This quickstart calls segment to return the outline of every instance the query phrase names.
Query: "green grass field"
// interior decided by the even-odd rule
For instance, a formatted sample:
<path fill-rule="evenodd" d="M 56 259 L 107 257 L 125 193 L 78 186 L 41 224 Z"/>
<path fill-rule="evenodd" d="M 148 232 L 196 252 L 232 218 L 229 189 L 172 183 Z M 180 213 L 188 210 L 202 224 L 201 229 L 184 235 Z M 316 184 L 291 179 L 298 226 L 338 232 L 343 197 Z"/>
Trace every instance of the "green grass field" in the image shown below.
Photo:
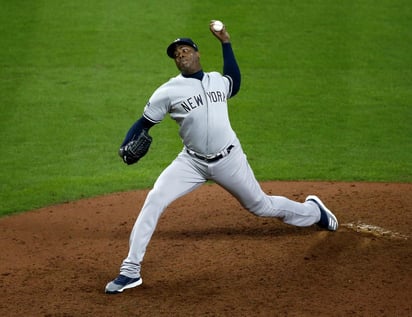
<path fill-rule="evenodd" d="M 258 180 L 311 180 L 412 182 L 412 5 L 406 0 L 315 1 L 261 1 L 229 0 L 217 5 L 209 1 L 183 1 L 178 4 L 165 1 L 72 1 L 65 3 L 58 1 L 1 1 L 0 20 L 0 67 L 0 135 L 2 144 L 0 158 L 0 214 L 23 211 L 51 204 L 119 191 L 150 187 L 163 168 L 171 162 L 182 146 L 177 134 L 177 125 L 168 119 L 151 130 L 154 142 L 149 153 L 137 166 L 125 166 L 116 153 L 127 130 L 140 115 L 147 100 L 158 86 L 177 73 L 174 63 L 166 56 L 165 50 L 170 41 L 179 36 L 190 36 L 199 44 L 204 70 L 221 70 L 221 54 L 219 42 L 208 32 L 209 19 L 221 19 L 226 23 L 241 70 L 243 79 L 241 91 L 229 104 L 232 124 L 241 140 Z"/>

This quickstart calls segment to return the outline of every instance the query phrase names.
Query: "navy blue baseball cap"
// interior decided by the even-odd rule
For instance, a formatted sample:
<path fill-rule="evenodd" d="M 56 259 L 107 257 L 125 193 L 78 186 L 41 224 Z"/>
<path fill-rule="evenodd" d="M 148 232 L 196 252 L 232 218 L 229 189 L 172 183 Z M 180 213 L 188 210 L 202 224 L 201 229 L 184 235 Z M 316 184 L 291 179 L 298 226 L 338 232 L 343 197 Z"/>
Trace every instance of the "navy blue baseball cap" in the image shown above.
<path fill-rule="evenodd" d="M 187 45 L 192 47 L 196 51 L 198 51 L 198 48 L 196 44 L 189 38 L 178 38 L 172 42 L 168 47 L 167 50 L 167 54 L 170 58 L 174 58 L 174 53 L 176 46 L 181 45 Z"/>

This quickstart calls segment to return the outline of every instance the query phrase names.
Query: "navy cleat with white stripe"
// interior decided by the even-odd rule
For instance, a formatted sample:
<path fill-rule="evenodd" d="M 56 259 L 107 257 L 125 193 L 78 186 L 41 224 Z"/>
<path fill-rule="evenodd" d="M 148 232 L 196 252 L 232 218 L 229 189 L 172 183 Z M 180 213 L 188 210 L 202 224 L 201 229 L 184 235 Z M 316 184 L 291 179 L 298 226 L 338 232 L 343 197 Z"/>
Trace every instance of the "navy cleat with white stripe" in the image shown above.
<path fill-rule="evenodd" d="M 115 294 L 123 292 L 126 289 L 132 288 L 138 286 L 142 284 L 142 280 L 141 277 L 137 278 L 130 278 L 121 274 L 115 279 L 107 284 L 105 289 L 105 293 L 110 294 Z"/>
<path fill-rule="evenodd" d="M 338 228 L 338 221 L 336 217 L 323 203 L 317 196 L 313 195 L 308 195 L 305 201 L 311 201 L 315 203 L 319 208 L 321 215 L 320 220 L 317 224 L 319 227 L 327 229 L 331 231 L 336 231 Z"/>

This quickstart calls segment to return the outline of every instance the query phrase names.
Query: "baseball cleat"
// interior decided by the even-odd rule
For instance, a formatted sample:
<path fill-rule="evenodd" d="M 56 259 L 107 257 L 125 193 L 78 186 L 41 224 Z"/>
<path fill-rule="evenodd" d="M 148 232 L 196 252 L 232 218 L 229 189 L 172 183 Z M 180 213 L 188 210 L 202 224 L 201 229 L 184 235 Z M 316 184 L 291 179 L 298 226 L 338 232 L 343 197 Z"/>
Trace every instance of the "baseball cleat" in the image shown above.
<path fill-rule="evenodd" d="M 105 293 L 110 294 L 115 294 L 123 292 L 126 289 L 132 288 L 138 286 L 142 284 L 142 281 L 141 277 L 137 278 L 130 278 L 121 274 L 117 277 L 117 278 L 107 284 L 105 289 Z"/>
<path fill-rule="evenodd" d="M 336 231 L 338 228 L 338 221 L 336 217 L 322 202 L 317 196 L 313 195 L 308 195 L 305 201 L 311 201 L 315 203 L 316 203 L 320 210 L 321 215 L 320 220 L 317 224 L 319 226 L 323 228 L 325 228 L 331 231 Z"/>

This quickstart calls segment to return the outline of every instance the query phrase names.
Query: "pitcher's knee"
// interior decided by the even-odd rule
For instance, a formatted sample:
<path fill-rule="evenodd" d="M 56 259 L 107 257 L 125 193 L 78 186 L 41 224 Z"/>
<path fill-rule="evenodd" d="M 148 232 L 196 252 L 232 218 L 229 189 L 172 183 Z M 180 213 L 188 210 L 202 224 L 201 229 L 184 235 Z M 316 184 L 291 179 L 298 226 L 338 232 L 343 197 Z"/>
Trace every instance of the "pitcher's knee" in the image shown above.
<path fill-rule="evenodd" d="M 266 199 L 259 199 L 261 200 L 256 200 L 252 202 L 247 202 L 249 203 L 243 206 L 247 209 L 247 210 L 253 214 L 258 217 L 263 217 L 272 216 L 271 213 L 272 207 L 271 209 L 271 204 L 266 201 Z"/>
<path fill-rule="evenodd" d="M 154 207 L 162 209 L 166 208 L 170 203 L 170 200 L 165 199 L 166 196 L 165 193 L 163 193 L 157 190 L 153 190 L 153 188 L 148 194 L 145 201 L 145 204 L 148 204 Z"/>
<path fill-rule="evenodd" d="M 249 212 L 250 212 L 254 215 L 258 217 L 265 217 L 266 215 L 266 213 L 262 210 L 249 210 Z"/>

